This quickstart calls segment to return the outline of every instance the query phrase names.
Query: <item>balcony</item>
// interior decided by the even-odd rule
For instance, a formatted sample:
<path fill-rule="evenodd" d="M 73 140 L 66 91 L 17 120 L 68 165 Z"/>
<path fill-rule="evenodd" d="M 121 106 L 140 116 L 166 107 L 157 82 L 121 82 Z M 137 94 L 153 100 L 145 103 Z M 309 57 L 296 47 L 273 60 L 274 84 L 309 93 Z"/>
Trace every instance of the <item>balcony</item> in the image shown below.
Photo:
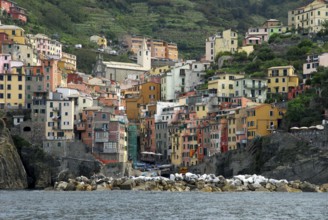
<path fill-rule="evenodd" d="M 59 107 L 54 107 L 53 110 L 54 111 L 58 112 L 60 109 Z"/>
<path fill-rule="evenodd" d="M 264 84 L 259 85 L 258 83 L 254 84 L 250 83 L 246 83 L 244 86 L 246 87 L 244 88 L 253 89 L 264 89 L 268 87 L 266 86 L 268 85 Z"/>
<path fill-rule="evenodd" d="M 236 135 L 244 135 L 245 133 L 245 131 L 243 130 L 239 130 L 241 131 L 236 131 Z"/>

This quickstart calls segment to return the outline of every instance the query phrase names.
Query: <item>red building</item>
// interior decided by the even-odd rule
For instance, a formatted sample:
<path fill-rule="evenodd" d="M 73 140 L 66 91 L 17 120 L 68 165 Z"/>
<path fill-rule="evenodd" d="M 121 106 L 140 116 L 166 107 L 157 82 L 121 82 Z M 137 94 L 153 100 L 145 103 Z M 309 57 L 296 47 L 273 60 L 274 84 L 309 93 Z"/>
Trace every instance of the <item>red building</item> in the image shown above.
<path fill-rule="evenodd" d="M 72 74 L 67 74 L 67 84 L 72 83 L 77 84 L 81 84 L 83 83 L 83 79 L 79 74 L 75 73 L 70 73 Z"/>
<path fill-rule="evenodd" d="M 27 21 L 27 15 L 26 10 L 22 8 L 17 6 L 12 6 L 14 7 L 10 7 L 10 15 L 14 20 L 18 20 L 24 23 L 28 22 Z"/>
<path fill-rule="evenodd" d="M 27 16 L 26 9 L 20 7 L 14 2 L 7 0 L 0 0 L 0 6 L 2 11 L 4 11 L 11 17 L 15 20 L 18 20 L 24 23 L 28 22 L 27 21 Z"/>

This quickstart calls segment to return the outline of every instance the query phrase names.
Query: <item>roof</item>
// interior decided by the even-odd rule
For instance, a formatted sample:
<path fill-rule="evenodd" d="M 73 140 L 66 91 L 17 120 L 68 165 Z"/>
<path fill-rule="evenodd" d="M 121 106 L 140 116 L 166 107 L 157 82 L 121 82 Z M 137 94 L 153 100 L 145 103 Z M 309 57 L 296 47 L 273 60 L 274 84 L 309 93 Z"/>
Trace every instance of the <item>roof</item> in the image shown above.
<path fill-rule="evenodd" d="M 133 63 L 129 63 L 117 62 L 109 61 L 111 62 L 103 62 L 104 65 L 107 65 L 105 66 L 109 68 L 124 69 L 130 70 L 145 71 L 149 71 L 149 69 L 145 68 L 138 64 Z"/>
<path fill-rule="evenodd" d="M 19 29 L 23 31 L 24 31 L 24 29 L 20 27 L 13 25 L 0 25 L 0 29 L 6 30 Z"/>
<path fill-rule="evenodd" d="M 291 65 L 287 66 L 278 66 L 267 68 L 270 69 L 278 69 L 287 68 L 291 68 L 296 69 Z"/>

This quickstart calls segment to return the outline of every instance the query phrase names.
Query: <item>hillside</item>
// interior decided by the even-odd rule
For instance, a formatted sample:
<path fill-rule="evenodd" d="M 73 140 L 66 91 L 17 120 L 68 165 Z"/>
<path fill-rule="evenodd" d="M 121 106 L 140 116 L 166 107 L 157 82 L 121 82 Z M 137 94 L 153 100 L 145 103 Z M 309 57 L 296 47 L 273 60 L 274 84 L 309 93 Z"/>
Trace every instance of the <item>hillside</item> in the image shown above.
<path fill-rule="evenodd" d="M 110 40 L 117 41 L 126 33 L 145 35 L 178 43 L 179 49 L 185 58 L 199 58 L 204 52 L 204 41 L 206 37 L 218 31 L 228 28 L 236 29 L 243 34 L 248 27 L 258 25 L 269 18 L 276 18 L 282 20 L 285 25 L 287 22 L 287 11 L 311 2 L 311 0 L 198 0 L 117 0 L 113 1 L 103 0 L 73 0 L 69 1 L 53 0 L 17 0 L 16 2 L 21 6 L 27 9 L 29 13 L 29 21 L 25 29 L 29 32 L 35 33 L 39 32 L 60 37 L 61 41 L 68 45 L 79 43 L 88 44 L 88 37 L 94 34 L 103 33 Z"/>

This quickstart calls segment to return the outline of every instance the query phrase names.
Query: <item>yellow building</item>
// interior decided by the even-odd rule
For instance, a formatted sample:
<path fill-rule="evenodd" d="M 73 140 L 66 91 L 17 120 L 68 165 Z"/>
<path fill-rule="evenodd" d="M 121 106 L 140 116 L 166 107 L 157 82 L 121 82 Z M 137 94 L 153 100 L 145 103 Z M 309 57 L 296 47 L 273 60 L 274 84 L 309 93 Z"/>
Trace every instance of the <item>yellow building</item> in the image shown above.
<path fill-rule="evenodd" d="M 103 36 L 104 37 L 99 37 L 97 41 L 97 46 L 98 44 L 99 48 L 103 48 L 107 47 L 107 39 Z"/>
<path fill-rule="evenodd" d="M 233 31 L 230 29 L 223 31 L 222 34 L 218 34 L 210 37 L 206 39 L 206 46 L 205 50 L 206 52 L 205 56 L 207 61 L 211 61 L 213 62 L 217 54 L 223 52 L 229 52 L 233 53 L 237 52 L 238 44 L 238 36 L 237 32 Z"/>
<path fill-rule="evenodd" d="M 181 144 L 183 140 L 181 133 L 180 134 L 179 130 L 172 135 L 171 136 L 171 144 L 172 148 L 171 155 L 171 164 L 175 166 L 176 167 L 178 167 L 182 165 L 183 158 L 182 155 L 183 150 L 182 148 L 182 144 Z"/>
<path fill-rule="evenodd" d="M 20 28 L 20 27 L 12 25 L 0 25 L 0 33 L 4 33 L 8 35 L 8 39 L 18 44 L 25 44 L 25 38 L 24 29 Z"/>
<path fill-rule="evenodd" d="M 242 74 L 230 73 L 220 73 L 212 78 L 214 79 L 208 82 L 208 89 L 216 89 L 217 91 L 217 96 L 222 97 L 234 97 L 235 93 L 235 89 L 234 87 L 235 81 L 233 80 L 237 79 L 244 78 L 244 75 Z"/>
<path fill-rule="evenodd" d="M 273 94 L 279 94 L 288 93 L 289 89 L 297 87 L 299 84 L 299 79 L 297 75 L 295 74 L 295 70 L 293 66 L 280 66 L 276 67 L 272 67 L 268 69 L 268 91 L 266 92 Z"/>
<path fill-rule="evenodd" d="M 258 136 L 265 136 L 270 134 L 276 130 L 279 127 L 281 119 L 282 119 L 284 114 L 287 110 L 279 108 L 272 104 L 261 104 L 263 105 L 248 107 L 246 111 L 247 113 L 246 123 L 247 125 L 247 140 L 251 140 Z"/>
<path fill-rule="evenodd" d="M 207 117 L 208 108 L 206 103 L 202 102 L 204 103 L 196 103 L 196 114 L 198 119 L 201 119 Z"/>
<path fill-rule="evenodd" d="M 58 63 L 58 68 L 59 68 L 65 73 L 74 73 L 72 72 L 76 71 L 76 57 L 75 55 L 63 52 L 62 51 L 62 56 L 59 62 Z"/>
<path fill-rule="evenodd" d="M 0 107 L 1 109 L 8 108 L 21 108 L 25 107 L 25 72 L 23 67 L 22 66 L 20 67 L 13 67 L 11 68 L 11 72 L 7 73 L 0 74 Z"/>
<path fill-rule="evenodd" d="M 289 28 L 293 28 L 297 30 L 300 29 L 306 30 L 311 33 L 315 33 L 319 32 L 322 28 L 322 23 L 326 20 L 327 20 L 328 9 L 328 5 L 327 1 L 323 0 L 316 0 L 311 3 L 303 7 L 298 8 L 290 11 L 288 13 L 288 26 Z"/>
<path fill-rule="evenodd" d="M 164 73 L 172 68 L 169 66 L 163 66 L 161 67 L 155 67 L 151 69 L 149 73 L 152 75 L 158 75 Z"/>
<path fill-rule="evenodd" d="M 239 54 L 241 52 L 246 52 L 247 54 L 247 56 L 251 54 L 254 50 L 254 46 L 253 45 L 249 45 L 247 46 L 243 46 L 239 48 L 238 49 Z"/>

